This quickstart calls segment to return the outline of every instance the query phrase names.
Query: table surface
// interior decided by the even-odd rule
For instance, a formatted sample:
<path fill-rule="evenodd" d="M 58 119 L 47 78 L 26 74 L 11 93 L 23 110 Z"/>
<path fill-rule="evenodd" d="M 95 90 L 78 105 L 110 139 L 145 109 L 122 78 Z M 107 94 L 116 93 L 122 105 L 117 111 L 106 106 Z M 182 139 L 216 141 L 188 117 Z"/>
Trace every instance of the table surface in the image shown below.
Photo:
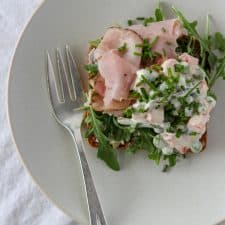
<path fill-rule="evenodd" d="M 0 0 L 0 57 L 1 61 L 0 72 L 0 103 L 2 107 L 0 109 L 0 166 L 0 185 L 1 189 L 0 202 L 0 225 L 47 225 L 51 224 L 58 225 L 75 225 L 75 223 L 49 201 L 40 191 L 37 186 L 32 180 L 23 167 L 10 134 L 9 126 L 7 122 L 6 109 L 6 94 L 8 74 L 11 59 L 13 55 L 17 41 L 21 31 L 28 20 L 38 6 L 44 0 Z M 220 225 L 225 225 L 224 223 Z"/>

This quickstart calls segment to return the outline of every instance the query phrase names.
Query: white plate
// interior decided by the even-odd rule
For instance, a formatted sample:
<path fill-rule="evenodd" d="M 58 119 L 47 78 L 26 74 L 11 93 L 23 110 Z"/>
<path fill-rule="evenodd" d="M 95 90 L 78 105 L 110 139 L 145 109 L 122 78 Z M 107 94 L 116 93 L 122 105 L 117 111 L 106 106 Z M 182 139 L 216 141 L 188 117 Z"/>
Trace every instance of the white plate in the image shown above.
<path fill-rule="evenodd" d="M 61 208 L 71 216 L 74 220 L 84 224 L 88 224 L 86 207 L 78 163 L 71 139 L 64 129 L 59 126 L 52 117 L 46 90 L 45 75 L 46 70 L 45 50 L 52 50 L 56 47 L 61 47 L 68 43 L 72 45 L 76 57 L 82 68 L 88 40 L 96 38 L 103 33 L 107 26 L 117 23 L 125 22 L 129 18 L 134 18 L 138 16 L 147 16 L 152 14 L 157 2 L 148 0 L 97 0 L 93 1 L 83 0 L 47 0 L 34 16 L 23 34 L 16 51 L 12 66 L 9 80 L 8 97 L 9 116 L 14 138 L 25 165 L 45 193 Z M 141 153 L 134 156 L 121 155 L 121 162 L 122 168 L 120 172 L 114 172 L 106 167 L 104 163 L 96 158 L 96 151 L 87 147 L 87 155 L 101 201 L 110 225 L 145 225 L 149 224 L 158 225 L 211 225 L 216 224 L 225 219 L 225 96 L 224 81 L 217 86 L 219 100 L 208 129 L 208 143 L 207 150 L 198 155 L 192 155 L 187 160 L 181 161 L 170 173 L 164 173 Z M 200 20 L 201 28 L 207 12 L 213 15 L 213 28 L 225 32 L 224 1 L 219 0 L 209 1 L 204 0 L 198 1 L 194 0 L 184 1 L 174 0 L 169 2 L 180 8 L 189 18 Z"/>

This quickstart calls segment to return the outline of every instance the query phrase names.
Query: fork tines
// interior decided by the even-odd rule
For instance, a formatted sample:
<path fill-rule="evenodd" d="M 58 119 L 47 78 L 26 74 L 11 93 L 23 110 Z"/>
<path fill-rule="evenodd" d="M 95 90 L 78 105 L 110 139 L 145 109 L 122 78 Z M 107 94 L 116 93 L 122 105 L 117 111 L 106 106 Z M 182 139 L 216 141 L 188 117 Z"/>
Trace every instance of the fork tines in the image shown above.
<path fill-rule="evenodd" d="M 65 51 L 65 56 L 64 58 L 66 59 L 64 62 L 63 58 L 62 54 L 59 48 L 56 49 L 56 51 L 57 73 L 53 68 L 53 64 L 49 52 L 47 52 L 47 56 L 48 72 L 47 79 L 49 92 L 52 103 L 54 106 L 58 101 L 58 103 L 62 103 L 68 101 L 79 101 L 82 96 L 82 88 L 79 73 L 74 59 L 71 52 L 70 47 L 66 44 Z"/>

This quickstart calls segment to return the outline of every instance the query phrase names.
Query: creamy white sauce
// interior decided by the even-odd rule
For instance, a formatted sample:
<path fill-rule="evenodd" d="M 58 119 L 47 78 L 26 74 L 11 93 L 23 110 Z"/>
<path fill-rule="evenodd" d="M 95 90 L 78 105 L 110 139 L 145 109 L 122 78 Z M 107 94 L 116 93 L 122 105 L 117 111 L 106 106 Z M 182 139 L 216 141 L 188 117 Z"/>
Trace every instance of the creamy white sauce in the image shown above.
<path fill-rule="evenodd" d="M 163 139 L 161 135 L 156 135 L 153 140 L 153 144 L 158 148 L 161 149 L 164 155 L 169 155 L 173 153 L 174 152 L 173 148 L 169 146 L 167 142 Z"/>
<path fill-rule="evenodd" d="M 190 104 L 194 102 L 199 102 L 199 115 L 193 115 L 193 110 L 189 107 L 185 107 L 184 112 L 186 117 L 190 117 L 190 118 L 186 125 L 180 125 L 179 129 L 185 132 L 177 137 L 175 133 L 168 133 L 167 130 L 170 126 L 170 123 L 164 121 L 164 109 L 162 101 L 163 97 L 157 97 L 153 100 L 149 100 L 149 102 L 141 102 L 137 101 L 132 107 L 137 111 L 140 110 L 140 112 L 136 112 L 132 114 L 132 118 L 128 119 L 123 118 L 119 118 L 119 123 L 134 126 L 138 124 L 145 127 L 152 127 L 158 135 L 154 139 L 154 145 L 158 148 L 160 148 L 165 155 L 173 153 L 175 149 L 184 155 L 189 149 L 196 153 L 202 150 L 202 146 L 200 139 L 206 130 L 206 125 L 210 118 L 209 113 L 215 106 L 216 102 L 212 97 L 207 96 L 208 88 L 205 78 L 205 73 L 198 64 L 198 60 L 185 53 L 181 58 L 185 61 L 179 62 L 174 59 L 168 59 L 161 65 L 164 73 L 167 77 L 169 67 L 175 75 L 175 64 L 180 64 L 185 66 L 185 70 L 179 74 L 179 79 L 177 85 L 178 91 L 176 91 L 167 97 L 166 101 L 171 103 L 175 109 L 172 113 L 174 115 L 178 115 L 179 109 L 183 106 L 177 98 L 188 95 L 185 100 Z M 157 90 L 152 90 L 148 85 L 144 83 L 140 85 L 143 76 L 151 82 L 155 80 L 160 75 L 155 71 L 151 71 L 147 69 L 142 69 L 137 71 L 136 79 L 133 85 L 132 89 L 138 92 L 140 88 L 144 88 L 150 97 L 154 96 Z M 162 93 L 168 89 L 168 85 L 165 81 L 160 84 L 159 89 Z M 192 88 L 198 84 L 198 85 L 193 91 Z M 200 84 L 198 80 L 202 80 Z M 192 90 L 191 94 L 188 93 Z"/>

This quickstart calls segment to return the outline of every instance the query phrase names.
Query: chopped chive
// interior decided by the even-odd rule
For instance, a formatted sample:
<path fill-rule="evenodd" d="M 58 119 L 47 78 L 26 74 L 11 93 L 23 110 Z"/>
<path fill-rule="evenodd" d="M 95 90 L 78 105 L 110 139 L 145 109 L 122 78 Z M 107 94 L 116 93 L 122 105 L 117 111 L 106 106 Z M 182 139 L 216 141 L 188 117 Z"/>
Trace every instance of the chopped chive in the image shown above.
<path fill-rule="evenodd" d="M 161 28 L 162 32 L 166 33 L 164 32 L 168 31 L 163 27 Z"/>
<path fill-rule="evenodd" d="M 175 64 L 174 66 L 175 72 L 180 72 L 180 73 L 184 72 L 185 68 L 185 66 L 181 64 Z"/>
<path fill-rule="evenodd" d="M 164 16 L 160 6 L 160 2 L 158 5 L 158 8 L 156 8 L 155 13 L 156 22 L 157 21 L 162 21 L 164 18 Z"/>
<path fill-rule="evenodd" d="M 95 74 L 96 76 L 98 72 L 98 68 L 97 64 L 86 64 L 88 65 L 84 65 L 84 67 L 90 76 L 91 77 L 95 76 Z"/>
<path fill-rule="evenodd" d="M 173 76 L 173 72 L 171 67 L 169 67 L 167 71 L 168 71 L 168 77 L 172 78 Z"/>
<path fill-rule="evenodd" d="M 140 20 L 142 20 L 140 21 L 145 20 L 145 17 L 138 17 L 135 19 Z"/>
<path fill-rule="evenodd" d="M 157 64 L 153 64 L 152 66 L 151 64 L 151 69 L 157 71 L 158 72 L 162 70 L 162 67 L 161 66 Z M 164 78 L 163 76 L 162 78 Z"/>
<path fill-rule="evenodd" d="M 156 90 L 158 89 L 154 86 L 154 84 L 149 81 L 146 77 L 142 75 L 141 77 L 144 83 L 146 83 L 151 89 Z"/>
<path fill-rule="evenodd" d="M 166 44 L 170 46 L 172 45 L 172 43 L 168 41 L 166 41 Z"/>
<path fill-rule="evenodd" d="M 144 88 L 140 88 L 141 93 L 143 97 L 143 99 L 146 103 L 149 99 L 149 97 L 145 89 Z"/>
<path fill-rule="evenodd" d="M 143 44 L 141 43 L 139 44 L 135 44 L 135 47 L 138 48 L 142 48 L 143 46 Z"/>
<path fill-rule="evenodd" d="M 132 53 L 136 56 L 142 56 L 142 54 L 138 52 L 137 52 Z"/>
<path fill-rule="evenodd" d="M 179 128 L 176 133 L 176 137 L 179 138 L 182 134 L 182 132 Z"/>
<path fill-rule="evenodd" d="M 129 95 L 130 98 L 140 98 L 140 94 L 139 93 L 135 91 L 131 91 Z"/>
<path fill-rule="evenodd" d="M 165 48 L 161 49 L 163 50 L 163 56 L 166 56 L 167 54 Z"/>
<path fill-rule="evenodd" d="M 197 83 L 190 89 L 189 90 L 183 97 L 185 98 L 186 97 L 194 91 L 199 85 L 202 81 L 201 80 Z"/>
<path fill-rule="evenodd" d="M 170 167 L 168 166 L 170 165 L 165 164 L 163 168 L 162 172 L 167 172 Z"/>
<path fill-rule="evenodd" d="M 195 136 L 199 133 L 193 131 L 188 134 L 191 136 Z"/>
<path fill-rule="evenodd" d="M 133 25 L 133 21 L 129 19 L 127 22 L 129 27 L 130 26 Z"/>
<path fill-rule="evenodd" d="M 149 18 L 145 18 L 143 22 L 143 25 L 146 26 L 150 23 L 155 22 L 155 19 L 152 17 L 147 17 Z"/>
<path fill-rule="evenodd" d="M 150 44 L 151 49 L 157 42 L 159 38 L 159 36 L 156 36 Z"/>
<path fill-rule="evenodd" d="M 123 45 L 118 48 L 118 50 L 120 53 L 124 53 L 128 50 L 127 47 L 127 43 L 124 43 Z"/>

